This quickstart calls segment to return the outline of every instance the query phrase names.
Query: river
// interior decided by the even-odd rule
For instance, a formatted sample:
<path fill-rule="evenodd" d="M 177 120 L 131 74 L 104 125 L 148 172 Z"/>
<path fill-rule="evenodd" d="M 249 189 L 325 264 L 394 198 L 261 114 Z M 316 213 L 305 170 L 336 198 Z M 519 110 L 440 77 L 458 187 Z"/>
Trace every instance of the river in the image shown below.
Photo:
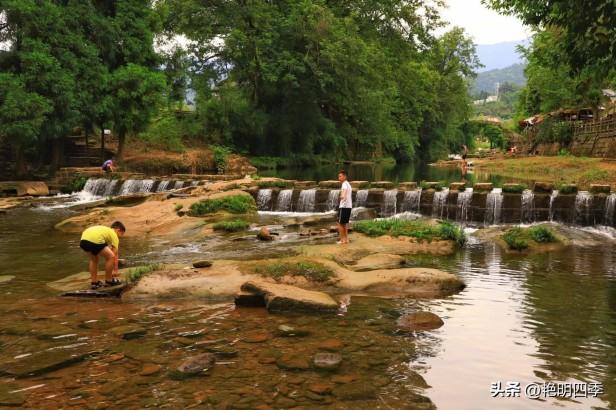
<path fill-rule="evenodd" d="M 348 310 L 329 316 L 267 314 L 263 309 L 236 308 L 227 300 L 155 300 L 139 302 L 60 299 L 45 283 L 85 269 L 87 260 L 78 248 L 78 236 L 59 233 L 52 226 L 73 213 L 69 210 L 29 208 L 0 214 L 0 275 L 16 276 L 13 280 L 0 284 L 0 374 L 4 374 L 0 390 L 0 401 L 19 396 L 24 408 L 131 408 L 155 407 L 180 408 L 209 404 L 215 407 L 254 408 L 265 405 L 275 408 L 327 406 L 334 408 L 364 409 L 419 408 L 458 409 L 612 408 L 616 407 L 616 257 L 613 231 L 571 229 L 575 244 L 563 251 L 524 257 L 503 254 L 495 244 L 472 239 L 467 246 L 451 257 L 416 256 L 409 259 L 412 265 L 438 268 L 462 276 L 468 287 L 457 295 L 433 300 L 352 297 Z M 187 263 L 199 255 L 239 258 L 266 253 L 290 252 L 299 240 L 289 227 L 286 238 L 277 245 L 265 245 L 255 242 L 231 242 L 222 234 L 199 242 L 170 246 L 162 240 L 122 240 L 122 255 L 132 264 L 157 261 Z M 604 392 L 596 397 L 581 397 L 565 400 L 552 397 L 526 398 L 524 387 L 530 383 L 600 383 Z M 83 360 L 51 372 L 15 380 L 3 373 L 8 363 L 35 357 L 42 362 L 68 353 Z M 217 351 L 222 358 L 208 377 L 176 381 L 169 372 L 187 357 L 205 351 Z M 285 370 L 279 363 L 302 360 L 325 348 L 343 353 L 343 364 L 336 373 Z M 394 324 L 398 315 L 420 309 L 431 311 L 443 318 L 445 326 L 430 332 L 400 333 Z M 132 340 L 120 340 L 112 330 L 124 325 L 139 326 L 147 332 L 144 338 Z M 492 384 L 520 383 L 520 397 L 492 397 Z M 277 337 L 276 330 L 280 323 L 307 330 L 307 337 Z M 262 223 L 283 226 L 284 218 L 263 214 Z"/>

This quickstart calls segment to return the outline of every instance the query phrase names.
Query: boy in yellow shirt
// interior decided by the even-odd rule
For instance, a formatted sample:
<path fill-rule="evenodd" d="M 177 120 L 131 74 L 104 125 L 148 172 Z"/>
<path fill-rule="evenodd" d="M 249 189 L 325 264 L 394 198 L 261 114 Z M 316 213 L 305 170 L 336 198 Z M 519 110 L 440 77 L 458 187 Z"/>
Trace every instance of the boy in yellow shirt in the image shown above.
<path fill-rule="evenodd" d="M 119 244 L 119 238 L 123 236 L 126 230 L 124 225 L 120 222 L 116 220 L 110 227 L 102 226 L 93 226 L 86 229 L 82 234 L 80 244 L 80 248 L 89 254 L 89 271 L 91 275 L 91 289 L 97 289 L 103 286 L 114 286 L 121 283 L 115 276 L 118 272 Z M 105 259 L 105 284 L 98 280 L 98 258 L 101 254 Z"/>

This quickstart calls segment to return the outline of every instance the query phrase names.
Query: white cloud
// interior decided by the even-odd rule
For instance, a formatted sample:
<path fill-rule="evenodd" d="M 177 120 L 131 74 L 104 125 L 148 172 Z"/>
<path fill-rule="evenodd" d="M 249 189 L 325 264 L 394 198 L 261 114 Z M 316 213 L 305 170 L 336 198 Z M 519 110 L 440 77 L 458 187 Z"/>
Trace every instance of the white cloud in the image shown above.
<path fill-rule="evenodd" d="M 503 16 L 481 4 L 481 0 L 447 0 L 448 8 L 442 10 L 442 15 L 443 19 L 453 25 L 464 28 L 477 44 L 492 44 L 501 42 L 516 41 L 525 39 L 530 37 L 532 32 L 529 27 L 523 25 L 521 21 L 515 17 L 511 16 Z"/>

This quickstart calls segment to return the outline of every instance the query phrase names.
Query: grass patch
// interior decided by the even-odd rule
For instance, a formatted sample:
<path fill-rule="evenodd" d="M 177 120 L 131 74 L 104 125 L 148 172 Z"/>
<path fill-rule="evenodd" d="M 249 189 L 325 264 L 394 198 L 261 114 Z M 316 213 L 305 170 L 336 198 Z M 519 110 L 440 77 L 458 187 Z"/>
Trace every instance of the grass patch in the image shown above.
<path fill-rule="evenodd" d="M 126 279 L 129 284 L 134 283 L 138 281 L 145 275 L 151 272 L 156 271 L 161 269 L 163 265 L 159 264 L 151 264 L 149 265 L 141 266 L 129 269 L 126 274 Z"/>
<path fill-rule="evenodd" d="M 276 180 L 274 181 L 259 181 L 256 185 L 260 188 L 287 188 L 292 186 L 292 184 L 290 181 L 280 180 Z"/>
<path fill-rule="evenodd" d="M 460 226 L 447 221 L 440 222 L 436 225 L 430 224 L 426 222 L 417 220 L 413 221 L 391 218 L 393 219 L 373 220 L 359 221 L 353 224 L 353 229 L 357 232 L 363 233 L 369 236 L 374 237 L 388 235 L 396 237 L 401 236 L 413 237 L 421 241 L 431 241 L 435 239 L 448 240 L 454 240 L 458 245 L 463 246 L 467 240 L 463 230 Z"/>
<path fill-rule="evenodd" d="M 529 228 L 513 227 L 506 231 L 502 236 L 503 240 L 506 242 L 510 249 L 521 251 L 527 249 L 529 246 L 531 241 L 537 243 L 553 243 L 558 242 L 558 239 L 552 230 L 545 226 L 540 225 Z"/>
<path fill-rule="evenodd" d="M 193 216 L 200 216 L 213 213 L 220 211 L 226 211 L 235 214 L 244 214 L 256 210 L 256 204 L 252 196 L 246 195 L 234 195 L 216 199 L 208 199 L 198 202 L 192 204 L 190 208 L 190 214 Z"/>
<path fill-rule="evenodd" d="M 305 261 L 300 262 L 276 262 L 260 265 L 255 268 L 255 272 L 263 276 L 272 278 L 277 281 L 279 281 L 285 276 L 303 277 L 310 281 L 323 283 L 329 281 L 334 275 L 333 271 L 320 263 Z"/>
<path fill-rule="evenodd" d="M 247 221 L 240 219 L 236 219 L 234 220 L 224 221 L 213 224 L 213 229 L 217 231 L 233 232 L 237 232 L 242 231 L 248 229 L 250 225 Z"/>
<path fill-rule="evenodd" d="M 182 208 L 183 210 L 183 205 L 181 204 L 175 204 L 174 206 L 174 210 L 177 212 L 181 210 Z"/>

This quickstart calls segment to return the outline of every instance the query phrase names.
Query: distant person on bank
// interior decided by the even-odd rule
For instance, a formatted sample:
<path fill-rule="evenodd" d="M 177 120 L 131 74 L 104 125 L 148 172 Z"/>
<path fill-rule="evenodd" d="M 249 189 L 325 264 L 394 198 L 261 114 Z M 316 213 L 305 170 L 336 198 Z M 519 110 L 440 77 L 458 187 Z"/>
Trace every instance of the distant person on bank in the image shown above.
<path fill-rule="evenodd" d="M 82 234 L 80 244 L 80 248 L 89 254 L 89 270 L 91 277 L 91 289 L 95 290 L 103 286 L 115 286 L 121 283 L 117 277 L 118 271 L 119 245 L 119 239 L 125 234 L 126 228 L 121 222 L 115 221 L 110 227 L 102 226 L 93 226 L 86 229 Z M 98 268 L 99 254 L 105 258 L 105 284 L 98 280 Z"/>
<path fill-rule="evenodd" d="M 114 171 L 114 167 L 113 160 L 111 159 L 107 159 L 102 165 L 102 170 L 108 174 Z"/>
<path fill-rule="evenodd" d="M 347 179 L 347 175 L 345 171 L 341 170 L 338 175 L 338 179 L 342 184 L 340 192 L 340 201 L 338 215 L 338 227 L 340 239 L 337 243 L 340 244 L 345 244 L 349 243 L 348 236 L 348 224 L 350 220 L 352 205 L 352 188 Z"/>

